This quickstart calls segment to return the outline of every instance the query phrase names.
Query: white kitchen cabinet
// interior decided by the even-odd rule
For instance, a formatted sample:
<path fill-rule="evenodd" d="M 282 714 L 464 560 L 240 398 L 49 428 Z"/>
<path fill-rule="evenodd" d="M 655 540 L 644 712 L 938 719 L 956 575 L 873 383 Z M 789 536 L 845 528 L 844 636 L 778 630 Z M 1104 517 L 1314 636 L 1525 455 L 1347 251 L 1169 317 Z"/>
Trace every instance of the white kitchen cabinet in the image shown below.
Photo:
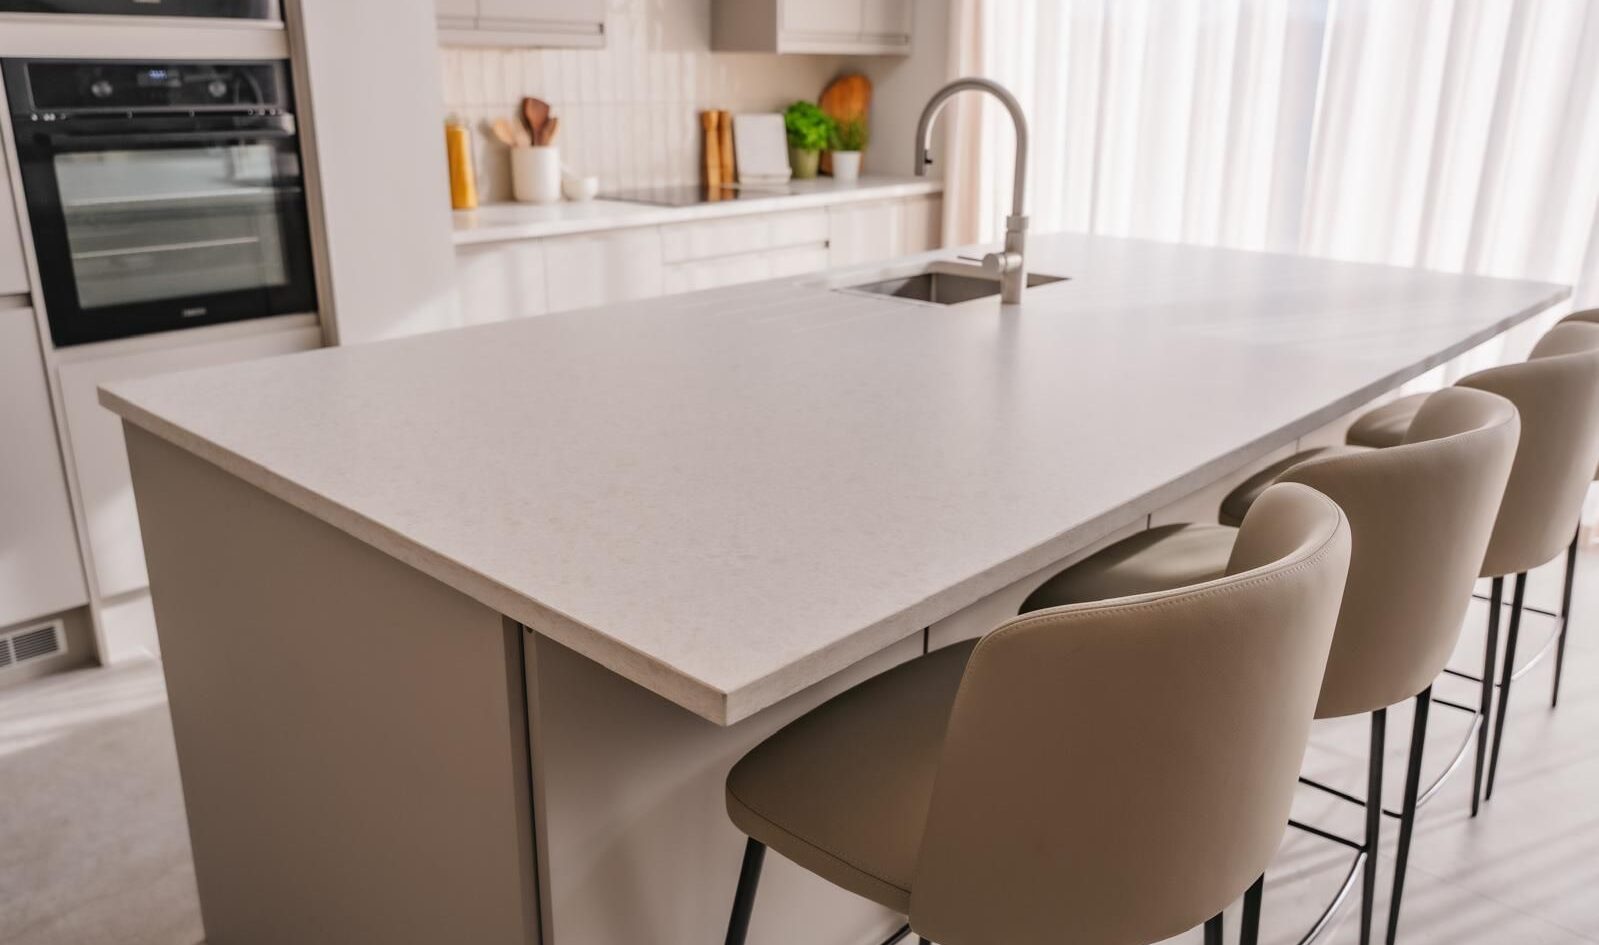
<path fill-rule="evenodd" d="M 805 210 L 758 214 L 667 225 L 661 228 L 663 259 L 669 264 L 806 246 L 825 247 L 829 238 L 827 210 L 823 209 Z"/>
<path fill-rule="evenodd" d="M 933 194 L 835 206 L 744 214 L 559 237 L 519 239 L 459 245 L 456 252 L 457 296 L 465 324 L 479 324 L 822 271 L 830 267 L 862 264 L 926 252 L 941 247 L 942 199 Z"/>
<path fill-rule="evenodd" d="M 442 43 L 464 45 L 595 48 L 604 46 L 606 0 L 435 0 Z"/>
<path fill-rule="evenodd" d="M 65 349 L 60 353 L 59 379 L 72 461 L 84 514 L 97 596 L 107 598 L 147 587 L 148 579 L 121 424 L 116 416 L 99 405 L 97 389 L 101 384 L 200 367 L 227 364 L 321 347 L 322 330 L 308 316 L 291 316 L 269 325 L 258 321 Z"/>
<path fill-rule="evenodd" d="M 544 314 L 548 309 L 544 247 L 541 241 L 527 240 L 458 247 L 456 258 L 459 307 L 464 325 L 482 324 Z"/>
<path fill-rule="evenodd" d="M 914 0 L 714 0 L 712 42 L 713 50 L 816 54 L 907 55 L 911 52 Z"/>
<path fill-rule="evenodd" d="M 440 30 L 470 30 L 475 28 L 478 16 L 479 0 L 434 0 Z"/>
<path fill-rule="evenodd" d="M 4 536 L 4 549 L 0 556 L 0 628 L 81 606 L 88 598 L 34 314 L 30 308 L 0 309 L 0 445 L 0 536 Z"/>
<path fill-rule="evenodd" d="M 913 0 L 864 0 L 862 15 L 862 33 L 867 41 L 909 46 L 914 17 Z"/>
<path fill-rule="evenodd" d="M 853 37 L 860 33 L 863 22 L 863 0 L 805 0 L 805 2 L 783 2 L 778 4 L 780 11 L 780 28 L 783 32 L 803 34 L 812 36 Z"/>
<path fill-rule="evenodd" d="M 852 204 L 830 208 L 830 265 L 837 267 L 865 264 L 929 251 L 941 245 L 942 202 L 938 195 L 907 200 Z"/>
<path fill-rule="evenodd" d="M 644 227 L 587 235 L 551 238 L 543 241 L 548 311 L 559 312 L 663 295 L 663 264 L 661 234 L 656 227 Z"/>
<path fill-rule="evenodd" d="M 667 266 L 664 279 L 664 292 L 668 295 L 822 271 L 828 267 L 828 250 L 825 245 L 814 247 L 806 246 L 781 249 L 760 253 L 703 260 Z"/>
<path fill-rule="evenodd" d="M 663 226 L 661 230 L 665 268 L 663 286 L 666 295 L 823 270 L 828 264 L 829 221 L 826 209 L 815 209 L 751 215 Z"/>
<path fill-rule="evenodd" d="M 23 295 L 29 292 L 29 281 L 21 236 L 21 226 L 14 200 L 4 156 L 0 154 L 0 296 Z"/>

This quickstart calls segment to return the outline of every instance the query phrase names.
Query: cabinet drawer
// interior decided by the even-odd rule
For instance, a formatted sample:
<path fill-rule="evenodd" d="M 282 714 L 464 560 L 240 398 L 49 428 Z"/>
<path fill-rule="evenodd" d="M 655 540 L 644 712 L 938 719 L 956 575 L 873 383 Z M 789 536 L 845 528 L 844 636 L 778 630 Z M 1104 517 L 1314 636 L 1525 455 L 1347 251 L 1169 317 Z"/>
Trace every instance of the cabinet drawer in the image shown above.
<path fill-rule="evenodd" d="M 824 245 L 812 245 L 739 256 L 674 264 L 665 268 L 664 290 L 667 295 L 821 271 L 828 267 L 828 252 Z"/>
<path fill-rule="evenodd" d="M 708 259 L 806 245 L 825 245 L 828 239 L 828 217 L 825 208 L 755 215 L 666 226 L 662 228 L 662 255 L 666 263 Z"/>

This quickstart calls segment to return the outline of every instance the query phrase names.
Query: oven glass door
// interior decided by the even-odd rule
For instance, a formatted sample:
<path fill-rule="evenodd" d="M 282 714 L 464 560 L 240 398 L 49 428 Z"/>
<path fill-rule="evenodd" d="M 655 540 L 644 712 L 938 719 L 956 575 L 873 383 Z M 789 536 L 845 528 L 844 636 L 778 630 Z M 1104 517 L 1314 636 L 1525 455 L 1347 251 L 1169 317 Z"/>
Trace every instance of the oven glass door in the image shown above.
<path fill-rule="evenodd" d="M 314 296 L 304 192 L 293 136 L 278 138 L 152 142 L 59 141 L 23 163 L 47 309 L 55 343 L 65 345 L 228 320 L 314 310 Z"/>
<path fill-rule="evenodd" d="M 279 19 L 278 0 L 0 0 L 0 12 L 137 15 L 270 19 Z"/>

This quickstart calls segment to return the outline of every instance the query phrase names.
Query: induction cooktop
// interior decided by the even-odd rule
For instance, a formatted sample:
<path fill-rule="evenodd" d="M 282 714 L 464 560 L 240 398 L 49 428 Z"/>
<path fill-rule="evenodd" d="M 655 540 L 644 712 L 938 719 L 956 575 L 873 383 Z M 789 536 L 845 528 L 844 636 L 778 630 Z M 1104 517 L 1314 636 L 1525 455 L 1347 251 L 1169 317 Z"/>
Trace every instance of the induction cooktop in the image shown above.
<path fill-rule="evenodd" d="M 620 190 L 599 194 L 602 199 L 672 207 L 679 207 L 710 203 L 773 197 L 793 193 L 792 188 L 784 184 L 754 186 L 744 185 L 722 186 L 715 188 L 691 184 Z"/>

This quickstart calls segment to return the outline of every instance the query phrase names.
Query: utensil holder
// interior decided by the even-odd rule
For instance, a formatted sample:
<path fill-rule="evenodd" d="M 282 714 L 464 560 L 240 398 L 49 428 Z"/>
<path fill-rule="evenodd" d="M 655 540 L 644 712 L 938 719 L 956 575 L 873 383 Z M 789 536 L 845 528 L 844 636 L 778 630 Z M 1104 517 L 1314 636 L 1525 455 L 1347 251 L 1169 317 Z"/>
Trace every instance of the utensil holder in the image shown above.
<path fill-rule="evenodd" d="M 510 152 L 512 184 L 513 195 L 518 202 L 545 204 L 557 202 L 561 199 L 561 166 L 559 148 L 552 146 L 513 147 Z"/>

